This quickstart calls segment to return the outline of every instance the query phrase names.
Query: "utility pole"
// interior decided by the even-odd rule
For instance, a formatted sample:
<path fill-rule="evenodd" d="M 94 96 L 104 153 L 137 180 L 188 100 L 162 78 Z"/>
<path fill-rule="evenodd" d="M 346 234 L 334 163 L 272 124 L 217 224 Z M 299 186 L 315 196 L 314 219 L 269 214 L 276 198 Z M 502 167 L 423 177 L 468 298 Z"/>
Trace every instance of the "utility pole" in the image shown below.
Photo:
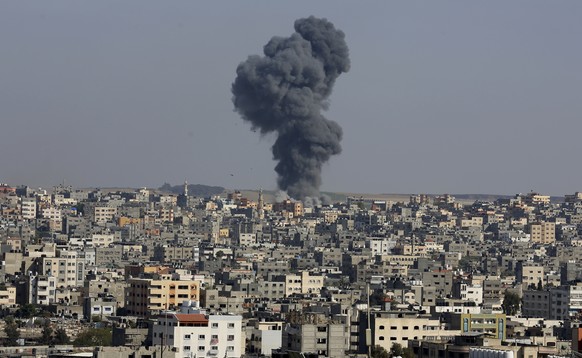
<path fill-rule="evenodd" d="M 369 283 L 366 284 L 367 306 L 367 328 L 365 332 L 366 346 L 367 344 L 368 350 L 368 358 L 371 358 L 371 348 L 372 343 L 371 328 L 370 307 L 370 298 Z"/>

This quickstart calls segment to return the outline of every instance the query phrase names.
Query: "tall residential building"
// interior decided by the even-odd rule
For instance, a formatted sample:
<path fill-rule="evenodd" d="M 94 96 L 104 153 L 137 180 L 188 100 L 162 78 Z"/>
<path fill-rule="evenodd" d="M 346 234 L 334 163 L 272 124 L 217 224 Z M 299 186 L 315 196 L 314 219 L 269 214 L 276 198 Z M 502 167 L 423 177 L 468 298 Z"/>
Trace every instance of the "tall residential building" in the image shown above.
<path fill-rule="evenodd" d="M 200 282 L 195 280 L 173 280 L 171 275 L 160 275 L 159 279 L 134 278 L 128 280 L 128 286 L 126 292 L 126 301 L 125 305 L 129 314 L 139 316 L 150 316 L 172 308 L 180 306 L 184 301 L 192 301 L 199 302 L 200 286 Z"/>
<path fill-rule="evenodd" d="M 166 313 L 159 316 L 158 323 L 153 326 L 153 345 L 172 347 L 174 352 L 179 352 L 179 357 L 241 357 L 244 353 L 244 340 L 242 332 L 242 316 L 236 315 L 206 315 L 201 311 L 198 313 Z"/>
<path fill-rule="evenodd" d="M 343 322 L 341 319 L 329 319 L 322 314 L 310 313 L 304 313 L 296 311 L 290 313 L 289 322 L 283 332 L 282 347 L 282 351 L 305 353 L 310 353 L 320 357 L 342 358 L 346 356 L 346 352 L 350 346 L 349 321 L 345 315 Z"/>
<path fill-rule="evenodd" d="M 49 257 L 44 256 L 39 259 L 39 274 L 54 277 L 56 280 L 56 286 L 60 288 L 67 288 L 80 287 L 84 285 L 85 271 L 85 259 L 78 256 L 76 251 L 58 250 L 57 251 L 55 256 L 46 255 Z"/>
<path fill-rule="evenodd" d="M 530 240 L 534 243 L 549 244 L 554 243 L 556 238 L 555 229 L 555 222 L 536 222 L 538 223 L 533 223 L 529 225 Z"/>
<path fill-rule="evenodd" d="M 21 214 L 23 219 L 32 219 L 36 218 L 37 209 L 37 205 L 36 198 L 29 198 L 23 197 L 20 204 L 21 208 Z"/>

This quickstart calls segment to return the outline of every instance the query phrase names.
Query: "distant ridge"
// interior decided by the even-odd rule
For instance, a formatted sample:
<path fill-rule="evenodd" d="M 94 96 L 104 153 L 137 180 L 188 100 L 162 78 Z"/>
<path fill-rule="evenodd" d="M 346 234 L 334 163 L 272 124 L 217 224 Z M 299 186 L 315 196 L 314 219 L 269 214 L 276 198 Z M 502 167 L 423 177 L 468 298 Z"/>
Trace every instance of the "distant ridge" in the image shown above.
<path fill-rule="evenodd" d="M 216 195 L 223 193 L 226 189 L 224 187 L 216 186 L 211 186 L 200 184 L 188 184 L 188 191 L 189 195 L 202 197 Z M 163 192 L 167 192 L 175 194 L 183 194 L 184 190 L 184 185 L 172 185 L 168 183 L 164 183 L 158 190 Z"/>
<path fill-rule="evenodd" d="M 344 201 L 349 197 L 356 197 L 373 198 L 378 200 L 399 201 L 408 201 L 409 197 L 416 194 L 398 193 L 356 193 L 334 192 L 322 192 L 322 194 L 328 196 L 333 202 Z M 226 192 L 233 192 L 237 189 L 228 189 L 220 186 L 212 186 L 200 184 L 188 184 L 189 195 L 202 197 L 223 194 Z M 498 199 L 507 199 L 515 197 L 515 195 L 495 194 L 454 194 L 450 194 L 459 201 L 466 203 L 471 203 L 477 201 L 492 202 Z M 173 185 L 165 183 L 157 189 L 158 191 L 176 194 L 183 194 L 184 184 L 177 185 Z M 252 189 L 238 189 L 244 196 L 252 200 L 257 200 L 259 191 Z M 263 190 L 266 201 L 271 202 L 275 201 L 276 190 Z M 551 196 L 550 199 L 552 203 L 559 203 L 564 201 L 564 196 Z M 439 196 L 444 194 L 425 194 L 431 197 Z"/>

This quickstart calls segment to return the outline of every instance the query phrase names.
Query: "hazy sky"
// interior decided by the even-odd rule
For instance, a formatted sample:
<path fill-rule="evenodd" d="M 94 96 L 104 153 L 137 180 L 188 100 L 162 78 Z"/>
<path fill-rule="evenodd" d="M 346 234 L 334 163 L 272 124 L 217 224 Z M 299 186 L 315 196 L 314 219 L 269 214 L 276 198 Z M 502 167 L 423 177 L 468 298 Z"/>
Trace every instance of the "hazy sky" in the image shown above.
<path fill-rule="evenodd" d="M 511 194 L 532 190 L 557 195 L 582 190 L 582 20 L 582 1 L 351 1 L 326 0 L 322 1 L 32 1 L 0 1 L 0 182 L 51 186 L 64 180 L 75 186 L 159 186 L 166 181 L 177 185 L 183 181 L 236 188 L 275 188 L 274 163 L 270 149 L 274 137 L 259 137 L 233 110 L 231 87 L 237 65 L 251 54 L 262 54 L 262 47 L 273 35 L 288 36 L 293 32 L 293 20 L 311 15 L 327 18 L 346 34 L 352 69 L 337 80 L 327 116 L 344 127 L 343 153 L 332 158 L 324 168 L 322 190 L 376 193 L 488 193 Z"/>

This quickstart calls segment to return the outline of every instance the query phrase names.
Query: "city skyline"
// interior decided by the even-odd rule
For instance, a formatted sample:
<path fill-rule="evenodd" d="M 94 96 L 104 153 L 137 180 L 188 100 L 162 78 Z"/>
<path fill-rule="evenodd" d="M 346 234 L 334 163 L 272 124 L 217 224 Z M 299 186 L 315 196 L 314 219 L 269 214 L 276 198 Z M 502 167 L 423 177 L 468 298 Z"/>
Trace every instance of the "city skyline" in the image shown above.
<path fill-rule="evenodd" d="M 291 4 L 221 2 L 207 3 L 174 2 L 170 5 L 147 1 L 73 3 L 61 1 L 44 2 L 3 2 L 0 13 L 0 40 L 5 46 L 0 68 L 0 151 L 0 181 L 15 185 L 52 186 L 64 181 L 76 187 L 160 187 L 165 181 L 175 185 L 185 181 L 234 189 L 276 189 L 276 176 L 270 150 L 274 136 L 259 137 L 234 111 L 230 89 L 238 63 L 258 52 L 273 35 L 288 36 L 294 20 L 312 15 L 328 19 L 345 33 L 352 67 L 336 84 L 325 116 L 344 127 L 343 151 L 323 166 L 323 192 L 515 194 L 532 190 L 549 195 L 567 195 L 581 189 L 582 169 L 576 161 L 582 146 L 577 135 L 582 128 L 579 117 L 582 112 L 582 51 L 576 44 L 582 29 L 582 4 L 572 1 L 557 4 L 540 1 L 465 3 L 450 1 L 418 3 L 379 2 L 366 4 L 298 1 Z"/>

